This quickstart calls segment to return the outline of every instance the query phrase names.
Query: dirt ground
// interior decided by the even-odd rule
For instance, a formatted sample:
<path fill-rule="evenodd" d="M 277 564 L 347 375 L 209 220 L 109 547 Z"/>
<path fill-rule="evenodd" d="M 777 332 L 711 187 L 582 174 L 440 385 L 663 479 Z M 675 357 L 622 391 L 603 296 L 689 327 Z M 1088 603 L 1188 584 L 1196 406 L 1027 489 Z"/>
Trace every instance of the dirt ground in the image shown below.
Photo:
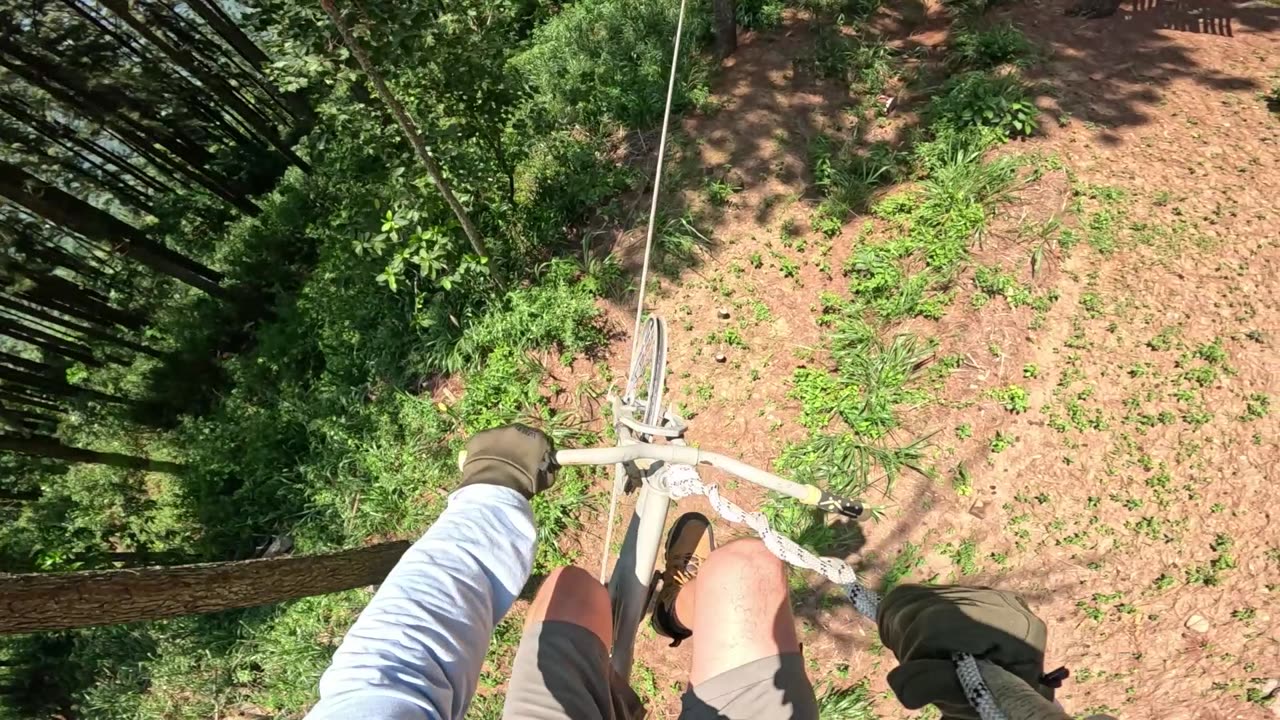
<path fill-rule="evenodd" d="M 1272 712 L 1256 701 L 1270 678 L 1280 678 L 1280 559 L 1278 411 L 1258 416 L 1255 393 L 1280 398 L 1275 346 L 1280 336 L 1280 120 L 1259 97 L 1280 70 L 1280 8 L 1268 3 L 1125 2 L 1110 19 L 1064 18 L 1065 0 L 1033 1 L 991 11 L 1014 22 L 1045 55 L 1031 72 L 1041 84 L 1042 133 L 999 151 L 1057 157 L 1062 168 L 1021 191 L 975 250 L 975 262 L 1001 264 L 1059 300 L 1041 317 L 998 299 L 975 309 L 967 282 L 940 322 L 914 321 L 902 329 L 937 339 L 939 356 L 956 352 L 965 359 L 927 404 L 908 410 L 894 442 L 929 434 L 935 478 L 905 477 L 888 497 L 867 497 L 885 516 L 864 526 L 865 542 L 847 557 L 873 581 L 897 560 L 911 579 L 989 585 L 1019 592 L 1050 627 L 1047 666 L 1072 669 L 1058 699 L 1071 713 L 1110 712 L 1120 717 L 1265 718 Z M 861 217 L 847 224 L 827 249 L 808 225 L 806 146 L 817 133 L 845 122 L 849 96 L 812 80 L 798 61 L 813 52 L 806 19 L 790 14 L 782 30 L 746 36 L 714 86 L 720 111 L 684 121 L 673 165 L 739 186 L 693 267 L 660 279 L 649 306 L 668 321 L 670 335 L 668 397 L 691 417 L 690 440 L 769 468 L 785 446 L 804 437 L 789 390 L 793 370 L 814 361 L 825 331 L 815 323 L 820 292 L 848 293 L 838 268 L 863 238 Z M 883 677 L 895 662 L 875 641 L 874 629 L 819 588 L 796 595 L 805 653 L 815 685 L 843 687 L 867 677 L 881 717 L 912 717 L 889 694 Z M 677 716 L 689 646 L 672 650 L 646 629 L 639 640 L 636 686 L 658 718 Z M 1065 256 L 1053 251 L 1033 278 L 1027 224 L 1055 221 L 1084 232 L 1111 219 L 1117 249 L 1106 255 L 1082 244 Z M 933 49 L 946 42 L 940 8 L 926 5 L 879 18 L 897 47 Z M 1030 392 L 1029 411 L 1013 415 L 984 393 L 1016 383 Z M 580 535 L 582 565 L 595 569 L 603 541 L 594 529 Z M 630 341 L 618 340 L 607 361 L 614 378 L 624 378 Z M 790 217 L 806 246 L 780 247 L 779 228 Z M 750 489 L 722 483 L 728 497 L 754 507 L 762 498 Z M 707 338 L 727 327 L 738 329 L 746 347 Z M 632 306 L 609 307 L 613 322 L 629 331 Z M 972 485 L 958 489 L 951 482 L 958 466 L 967 469 Z M 784 256 L 799 263 L 794 278 L 779 272 Z M 887 128 L 912 118 L 909 99 Z M 697 180 L 685 201 L 702 203 Z M 604 515 L 586 518 L 586 528 L 600 528 Z"/>

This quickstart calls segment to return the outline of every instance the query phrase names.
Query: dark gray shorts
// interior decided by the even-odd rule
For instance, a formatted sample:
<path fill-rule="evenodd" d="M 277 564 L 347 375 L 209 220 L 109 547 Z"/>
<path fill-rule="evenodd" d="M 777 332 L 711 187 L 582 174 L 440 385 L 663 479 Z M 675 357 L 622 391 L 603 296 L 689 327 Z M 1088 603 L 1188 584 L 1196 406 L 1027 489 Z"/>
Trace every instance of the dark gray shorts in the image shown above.
<path fill-rule="evenodd" d="M 631 720 L 642 715 L 638 696 L 610 669 L 607 650 L 597 637 L 585 628 L 571 623 L 551 621 L 536 625 L 523 637 L 514 662 L 502 717 L 512 720 Z M 682 698 L 681 718 L 695 720 L 816 720 L 818 713 L 814 691 L 805 673 L 802 655 L 795 653 L 762 658 L 717 675 L 698 686 L 687 689 Z"/>

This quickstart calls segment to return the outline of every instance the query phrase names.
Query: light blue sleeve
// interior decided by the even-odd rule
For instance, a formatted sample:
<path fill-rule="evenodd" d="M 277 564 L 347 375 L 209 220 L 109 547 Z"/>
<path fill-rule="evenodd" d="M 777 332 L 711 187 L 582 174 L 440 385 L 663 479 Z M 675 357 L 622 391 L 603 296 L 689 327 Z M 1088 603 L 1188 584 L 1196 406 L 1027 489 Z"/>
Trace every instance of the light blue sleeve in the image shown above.
<path fill-rule="evenodd" d="M 510 608 L 531 573 L 536 536 L 529 502 L 515 491 L 498 486 L 476 485 L 463 488 L 450 495 L 448 507 L 422 538 L 405 553 L 345 637 L 320 682 L 320 700 L 307 715 L 308 720 L 365 719 L 384 720 L 461 720 L 472 698 L 493 629 Z"/>

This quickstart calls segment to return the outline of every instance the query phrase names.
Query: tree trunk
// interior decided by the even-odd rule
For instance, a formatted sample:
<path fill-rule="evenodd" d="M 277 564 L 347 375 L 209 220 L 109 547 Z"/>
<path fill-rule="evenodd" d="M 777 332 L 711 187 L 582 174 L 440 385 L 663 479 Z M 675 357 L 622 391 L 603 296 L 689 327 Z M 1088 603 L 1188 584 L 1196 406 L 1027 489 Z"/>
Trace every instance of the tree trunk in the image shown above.
<path fill-rule="evenodd" d="M 63 408 L 31 393 L 21 392 L 15 386 L 0 386 L 0 400 L 12 404 L 22 404 L 49 412 L 60 414 L 64 412 Z"/>
<path fill-rule="evenodd" d="M 121 337 L 97 327 L 76 323 L 56 315 L 48 313 L 10 298 L 0 295 L 0 307 L 12 310 L 49 323 L 55 324 L 84 336 L 113 344 L 160 359 L 164 358 L 164 354 L 151 348 Z"/>
<path fill-rule="evenodd" d="M 0 435 L 0 451 L 4 451 L 77 463 L 99 464 L 129 469 L 134 469 L 155 472 L 180 473 L 186 468 L 182 464 L 167 461 L 162 461 L 117 453 L 97 451 L 65 445 L 55 438 L 46 436 L 35 436 L 25 437 L 10 435 Z"/>
<path fill-rule="evenodd" d="M 50 121 L 30 107 L 23 100 L 11 97 L 0 96 L 0 110 L 54 142 L 65 143 L 78 148 L 82 155 L 93 154 L 150 187 L 155 192 L 174 193 L 173 189 L 159 179 L 137 167 L 114 151 L 94 141 L 83 138 L 73 129 L 61 123 Z"/>
<path fill-rule="evenodd" d="M 58 421 L 56 417 L 32 412 L 19 408 L 10 408 L 0 404 L 0 425 L 3 425 L 25 437 L 35 437 L 41 434 L 56 432 Z"/>
<path fill-rule="evenodd" d="M 243 120 L 289 161 L 306 172 L 310 167 L 289 147 L 282 140 L 277 130 L 255 109 L 246 102 L 223 80 L 206 72 L 190 54 L 168 43 L 139 18 L 132 13 L 126 0 L 98 0 L 132 29 L 157 48 L 173 63 L 187 72 L 193 79 L 197 79 L 236 115 Z"/>
<path fill-rule="evenodd" d="M 370 58 L 346 24 L 332 0 L 320 0 L 322 7 L 333 21 L 346 45 L 358 62 L 383 102 L 392 113 L 415 153 L 426 169 L 433 183 L 442 195 L 460 223 L 473 249 L 480 258 L 489 258 L 484 243 L 465 210 L 457 199 L 416 126 L 404 108 L 391 92 L 380 74 L 374 67 Z M 496 271 L 492 264 L 490 269 Z"/>
<path fill-rule="evenodd" d="M 0 351 L 0 362 L 19 369 L 35 373 L 40 373 L 46 371 L 49 367 L 41 363 L 6 352 Z"/>
<path fill-rule="evenodd" d="M 59 397 L 71 397 L 84 396 L 102 401 L 123 404 L 130 404 L 129 400 L 95 390 L 72 385 L 63 379 L 50 377 L 42 374 L 30 373 L 0 365 L 0 379 L 25 388 L 31 388 L 46 394 Z"/>
<path fill-rule="evenodd" d="M 717 58 L 724 59 L 733 53 L 737 47 L 736 13 L 734 0 L 712 0 L 714 21 L 715 49 Z"/>
<path fill-rule="evenodd" d="M 0 128 L 0 134 L 15 151 L 21 152 L 25 161 L 38 168 L 56 168 L 65 173 L 72 188 L 78 182 L 106 192 L 124 205 L 153 215 L 151 204 L 139 189 L 129 184 L 120 174 L 109 171 L 94 159 L 86 156 L 78 149 L 59 141 L 50 146 L 43 136 L 29 128 L 7 124 Z M 63 154 L 56 152 L 54 147 L 61 150 Z"/>
<path fill-rule="evenodd" d="M 134 259 L 148 267 L 220 298 L 229 299 L 229 293 L 218 284 L 221 274 L 147 238 L 142 232 L 110 214 L 27 173 L 19 167 L 0 160 L 0 194 L 55 224 L 99 242 L 120 254 Z"/>
<path fill-rule="evenodd" d="M 104 363 L 93 355 L 91 348 L 58 337 L 37 328 L 16 322 L 7 318 L 0 317 L 0 334 L 29 344 L 50 353 L 97 368 L 103 367 Z"/>
<path fill-rule="evenodd" d="M 59 276 L 44 272 L 30 272 L 24 274 L 35 286 L 20 292 L 23 296 L 32 298 L 34 303 L 44 305 L 57 305 L 53 309 L 95 323 L 106 325 L 117 325 L 134 330 L 140 330 L 146 326 L 145 318 L 135 313 L 120 309 L 111 305 L 108 298 L 85 286 L 79 285 Z M 64 307 L 73 309 L 68 311 Z"/>
<path fill-rule="evenodd" d="M 357 549 L 305 557 L 288 557 L 150 568 L 0 576 L 0 634 L 13 634 L 145 621 L 273 604 L 304 597 L 341 591 L 381 583 L 411 544 L 407 542 L 388 542 Z"/>
<path fill-rule="evenodd" d="M 186 4 L 220 37 L 240 55 L 253 71 L 260 74 L 264 65 L 268 64 L 269 58 L 217 5 L 215 0 L 186 0 Z M 286 92 L 281 98 L 279 91 L 267 82 L 255 82 L 280 103 L 297 121 L 310 124 L 313 113 L 312 109 L 302 93 L 296 91 Z"/>
<path fill-rule="evenodd" d="M 0 489 L 0 503 L 17 503 L 34 501 L 40 498 L 42 493 L 39 489 L 25 490 Z"/>
<path fill-rule="evenodd" d="M 45 73 L 50 64 L 41 61 L 35 66 L 29 66 L 22 60 L 38 61 L 34 57 L 17 53 L 10 48 L 2 48 L 19 59 L 10 60 L 0 51 L 0 64 L 85 117 L 98 122 L 119 140 L 154 165 L 176 177 L 180 176 L 195 182 L 215 195 L 249 215 L 255 215 L 261 210 L 242 193 L 228 188 L 224 181 L 209 170 L 207 160 L 200 155 L 206 151 L 170 131 L 145 125 L 112 107 L 110 102 L 102 99 L 101 94 L 80 94 L 61 86 Z M 172 159 L 157 151 L 157 145 L 172 154 Z"/>

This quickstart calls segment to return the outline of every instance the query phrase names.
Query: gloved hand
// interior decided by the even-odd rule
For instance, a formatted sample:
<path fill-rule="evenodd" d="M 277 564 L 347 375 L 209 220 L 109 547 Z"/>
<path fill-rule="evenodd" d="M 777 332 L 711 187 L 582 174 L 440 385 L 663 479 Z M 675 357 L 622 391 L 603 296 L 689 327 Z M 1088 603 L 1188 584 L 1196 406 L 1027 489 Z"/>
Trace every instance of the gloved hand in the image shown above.
<path fill-rule="evenodd" d="M 900 585 L 889 592 L 880 603 L 877 620 L 881 641 L 898 658 L 900 665 L 888 674 L 888 683 L 906 708 L 915 709 L 931 703 L 937 705 L 946 720 L 977 720 L 977 713 L 968 702 L 959 683 L 951 657 L 953 653 L 964 652 L 998 665 L 1022 679 L 1051 701 L 1054 691 L 1039 682 L 1043 669 L 1047 630 L 1045 624 L 1014 594 L 990 589 L 949 586 Z"/>
<path fill-rule="evenodd" d="M 543 432 L 521 424 L 514 424 L 479 432 L 466 443 L 466 458 L 461 468 L 462 481 L 459 487 L 480 484 L 496 485 L 513 489 L 528 498 L 549 487 L 554 481 L 554 449 L 551 439 Z"/>

